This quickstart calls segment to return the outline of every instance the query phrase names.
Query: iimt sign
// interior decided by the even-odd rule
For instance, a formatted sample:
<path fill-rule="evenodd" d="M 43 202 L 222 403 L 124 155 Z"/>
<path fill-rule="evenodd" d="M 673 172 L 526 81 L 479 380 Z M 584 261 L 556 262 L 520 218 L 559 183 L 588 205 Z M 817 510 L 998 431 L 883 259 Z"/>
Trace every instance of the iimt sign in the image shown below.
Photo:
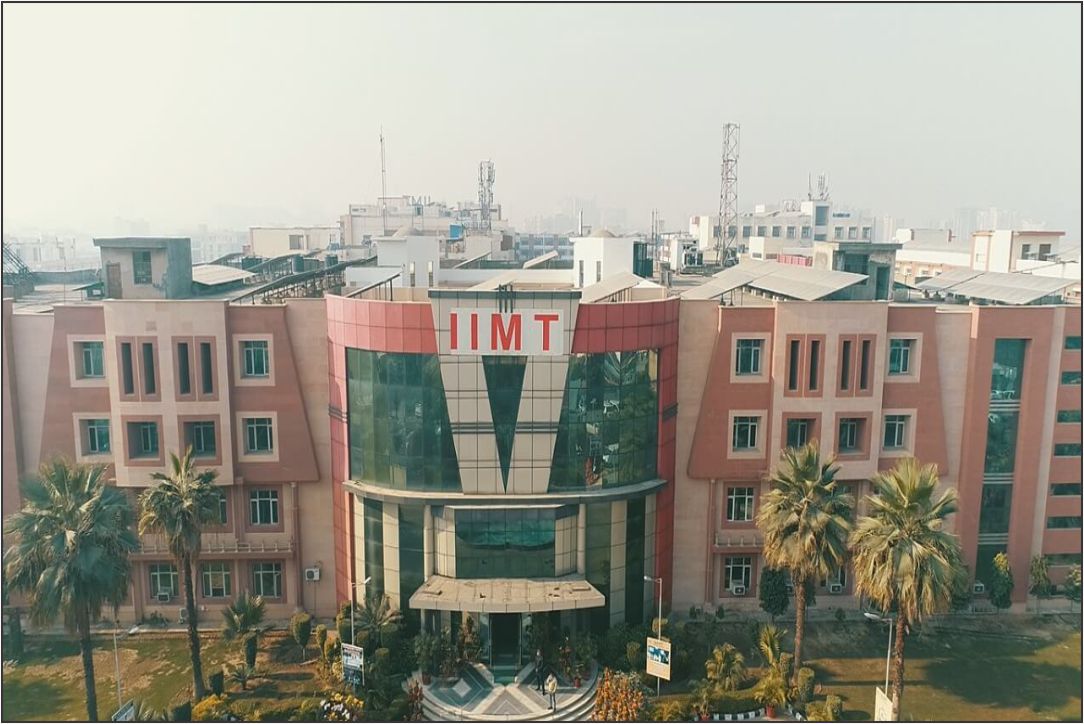
<path fill-rule="evenodd" d="M 529 309 L 510 312 L 501 312 L 497 310 L 456 308 L 449 312 L 449 347 L 446 353 L 460 355 L 563 355 L 565 337 L 564 316 L 561 310 Z"/>

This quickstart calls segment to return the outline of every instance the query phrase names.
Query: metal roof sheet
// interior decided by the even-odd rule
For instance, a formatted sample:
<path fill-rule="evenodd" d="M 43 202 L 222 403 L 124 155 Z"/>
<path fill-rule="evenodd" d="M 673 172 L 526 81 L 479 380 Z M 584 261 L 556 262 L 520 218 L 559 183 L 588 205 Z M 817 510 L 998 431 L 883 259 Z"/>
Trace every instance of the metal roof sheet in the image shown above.
<path fill-rule="evenodd" d="M 608 277 L 599 282 L 583 287 L 580 302 L 585 303 L 596 302 L 637 286 L 646 280 L 628 271 L 623 271 Z"/>
<path fill-rule="evenodd" d="M 806 301 L 816 300 L 866 279 L 866 275 L 832 270 L 815 269 L 807 266 L 783 264 L 773 261 L 747 260 L 714 275 L 712 280 L 683 294 L 684 299 L 711 299 L 738 288 L 745 286 Z"/>
<path fill-rule="evenodd" d="M 943 291 L 968 280 L 979 276 L 982 272 L 970 269 L 951 269 L 936 276 L 919 283 L 917 288 L 927 291 Z"/>
<path fill-rule="evenodd" d="M 1017 273 L 987 272 L 949 288 L 948 293 L 1009 304 L 1028 304 L 1044 297 L 1054 295 L 1059 291 L 1078 282 L 1074 280 L 1056 277 L 1048 277 Z"/>
<path fill-rule="evenodd" d="M 559 255 L 557 251 L 550 251 L 537 257 L 531 259 L 525 262 L 522 267 L 524 269 L 529 269 L 547 262 L 554 259 L 557 259 Z"/>
<path fill-rule="evenodd" d="M 229 266 L 210 264 L 192 266 L 192 279 L 193 283 L 209 286 L 222 284 L 249 279 L 255 275 L 251 272 Z"/>

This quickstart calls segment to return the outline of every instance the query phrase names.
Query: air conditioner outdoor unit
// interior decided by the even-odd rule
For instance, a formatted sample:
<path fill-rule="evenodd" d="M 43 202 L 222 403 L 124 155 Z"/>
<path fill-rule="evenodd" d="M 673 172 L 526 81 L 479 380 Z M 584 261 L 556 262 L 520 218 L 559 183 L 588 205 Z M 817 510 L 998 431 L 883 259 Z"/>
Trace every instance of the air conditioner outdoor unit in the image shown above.
<path fill-rule="evenodd" d="M 315 582 L 320 581 L 321 568 L 317 567 L 312 567 L 310 568 L 306 568 L 304 572 L 305 581 L 310 582 Z"/>
<path fill-rule="evenodd" d="M 168 603 L 173 597 L 172 592 L 167 590 L 162 590 L 157 593 L 156 598 L 159 603 Z"/>
<path fill-rule="evenodd" d="M 180 608 L 178 611 L 178 619 L 179 623 L 187 623 L 187 610 L 184 608 Z"/>
<path fill-rule="evenodd" d="M 973 594 L 981 594 L 985 593 L 985 586 L 982 582 L 976 581 L 973 586 Z"/>
<path fill-rule="evenodd" d="M 843 593 L 844 586 L 840 583 L 833 583 L 828 586 L 829 593 L 834 594 L 839 594 Z"/>
<path fill-rule="evenodd" d="M 734 585 L 731 590 L 732 595 L 737 596 L 744 596 L 746 592 L 746 587 L 743 585 Z"/>

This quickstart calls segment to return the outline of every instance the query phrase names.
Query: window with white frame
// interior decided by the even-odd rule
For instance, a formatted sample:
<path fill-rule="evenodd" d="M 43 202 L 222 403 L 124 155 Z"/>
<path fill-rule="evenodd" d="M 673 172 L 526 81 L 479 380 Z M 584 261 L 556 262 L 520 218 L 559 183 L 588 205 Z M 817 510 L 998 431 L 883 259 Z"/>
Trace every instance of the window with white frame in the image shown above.
<path fill-rule="evenodd" d="M 753 520 L 754 494 L 754 487 L 738 487 L 729 489 L 727 495 L 727 520 L 730 522 L 744 522 Z"/>
<path fill-rule="evenodd" d="M 842 418 L 839 423 L 838 448 L 839 452 L 854 452 L 859 450 L 861 435 L 861 427 L 863 420 L 860 418 Z"/>
<path fill-rule="evenodd" d="M 216 505 L 216 511 L 217 515 L 215 523 L 219 525 L 227 525 L 229 520 L 229 497 L 225 490 L 220 489 L 216 491 L 218 497 Z"/>
<path fill-rule="evenodd" d="M 171 563 L 151 563 L 148 567 L 149 572 L 150 594 L 152 598 L 158 598 L 160 594 L 168 593 L 171 598 L 176 597 L 179 591 L 179 584 L 178 573 L 175 565 Z"/>
<path fill-rule="evenodd" d="M 77 347 L 80 369 L 79 378 L 104 378 L 104 342 L 78 342 Z"/>
<path fill-rule="evenodd" d="M 733 591 L 735 586 L 742 586 L 748 591 L 751 584 L 751 580 L 752 560 L 750 556 L 729 556 L 725 558 L 724 567 L 724 586 L 727 591 Z"/>
<path fill-rule="evenodd" d="M 273 452 L 272 418 L 244 418 L 245 436 L 245 454 L 257 454 Z"/>
<path fill-rule="evenodd" d="M 270 370 L 268 342 L 261 340 L 250 340 L 241 342 L 243 363 L 243 371 L 242 376 L 246 378 L 261 378 L 269 376 Z"/>
<path fill-rule="evenodd" d="M 736 363 L 735 372 L 739 375 L 759 375 L 761 371 L 761 362 L 763 347 L 763 339 L 738 339 L 736 345 Z"/>
<path fill-rule="evenodd" d="M 734 418 L 733 441 L 733 448 L 735 451 L 746 450 L 753 450 L 757 448 L 757 436 L 760 417 L 752 416 L 738 416 Z"/>
<path fill-rule="evenodd" d="M 812 428 L 813 420 L 808 418 L 795 418 L 786 420 L 786 447 L 799 448 L 807 444 L 810 436 L 810 432 Z"/>
<path fill-rule="evenodd" d="M 205 562 L 201 565 L 203 592 L 204 598 L 225 598 L 232 595 L 232 572 L 229 563 L 224 561 Z"/>
<path fill-rule="evenodd" d="M 259 489 L 250 491 L 250 522 L 254 525 L 277 525 L 279 521 L 279 498 L 277 490 L 267 489 Z"/>
<path fill-rule="evenodd" d="M 828 587 L 834 585 L 846 586 L 847 579 L 846 574 L 846 568 L 842 566 L 836 569 L 825 578 L 821 579 L 820 585 L 827 588 Z"/>
<path fill-rule="evenodd" d="M 90 419 L 82 421 L 84 429 L 84 455 L 93 455 L 108 454 L 110 450 L 110 421 L 106 419 Z"/>
<path fill-rule="evenodd" d="M 129 449 L 131 458 L 157 458 L 159 454 L 159 439 L 157 422 L 137 422 L 128 424 Z"/>
<path fill-rule="evenodd" d="M 252 570 L 253 594 L 269 598 L 282 598 L 282 564 L 277 562 L 254 563 Z"/>
<path fill-rule="evenodd" d="M 906 446 L 907 436 L 907 425 L 910 417 L 906 415 L 886 415 L 885 420 L 883 442 L 883 446 L 885 450 L 896 449 L 901 449 Z"/>
<path fill-rule="evenodd" d="M 906 375 L 911 373 L 911 358 L 914 347 L 915 339 L 891 339 L 889 342 L 889 375 Z"/>
<path fill-rule="evenodd" d="M 215 425 L 213 421 L 200 421 L 186 424 L 187 430 L 188 444 L 192 447 L 193 457 L 216 457 L 216 446 Z"/>

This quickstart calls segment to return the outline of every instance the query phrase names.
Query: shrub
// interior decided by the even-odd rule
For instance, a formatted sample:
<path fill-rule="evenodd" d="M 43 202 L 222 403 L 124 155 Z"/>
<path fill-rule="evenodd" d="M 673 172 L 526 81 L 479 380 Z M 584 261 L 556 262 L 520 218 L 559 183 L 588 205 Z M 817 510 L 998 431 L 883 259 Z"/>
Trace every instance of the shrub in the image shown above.
<path fill-rule="evenodd" d="M 787 592 L 784 572 L 778 569 L 767 568 L 762 573 L 759 584 L 759 595 L 760 607 L 774 621 L 775 616 L 783 614 L 789 606 L 789 596 Z"/>
<path fill-rule="evenodd" d="M 598 688 L 594 713 L 592 717 L 593 721 L 639 721 L 645 707 L 645 700 L 642 686 L 636 676 L 626 673 L 616 672 L 606 669 L 603 673 Z"/>
<path fill-rule="evenodd" d="M 311 615 L 307 613 L 298 613 L 290 618 L 290 632 L 293 639 L 299 646 L 301 650 L 301 659 L 305 660 L 306 649 L 312 634 L 312 624 L 313 620 Z"/>
<path fill-rule="evenodd" d="M 630 641 L 626 643 L 626 658 L 629 669 L 635 671 L 640 669 L 642 664 L 646 666 L 646 660 L 642 653 L 642 644 L 638 641 Z"/>
<path fill-rule="evenodd" d="M 723 606 L 720 603 L 715 610 L 714 615 L 717 620 L 723 620 L 725 614 Z"/>
<path fill-rule="evenodd" d="M 813 697 L 815 681 L 815 673 L 810 667 L 801 667 L 798 671 L 796 685 L 796 701 L 803 704 L 810 702 Z"/>
<path fill-rule="evenodd" d="M 1082 578 L 1080 565 L 1074 565 L 1067 574 L 1064 586 L 1066 595 L 1070 600 L 1075 602 L 1081 600 Z"/>
<path fill-rule="evenodd" d="M 680 721 L 686 721 L 689 716 L 689 710 L 687 703 L 684 699 L 672 699 L 656 704 L 651 711 L 651 721 L 658 721 L 671 722 Z"/>
<path fill-rule="evenodd" d="M 364 713 L 364 705 L 363 701 L 351 695 L 334 692 L 321 702 L 320 710 L 325 721 L 334 722 L 360 721 Z"/>
<path fill-rule="evenodd" d="M 690 620 L 698 620 L 700 613 L 700 609 L 695 606 L 690 606 L 688 615 Z"/>
<path fill-rule="evenodd" d="M 328 639 L 328 631 L 326 626 L 322 624 L 315 627 L 315 637 L 319 655 L 323 658 L 325 658 L 326 643 Z"/>
<path fill-rule="evenodd" d="M 315 722 L 321 720 L 320 699 L 312 698 L 290 698 L 264 703 L 263 707 L 256 712 L 260 721 L 279 722 L 291 721 L 298 722 Z"/>
<path fill-rule="evenodd" d="M 842 607 L 837 607 L 834 615 L 837 622 L 841 623 L 845 622 L 846 614 Z"/>
<path fill-rule="evenodd" d="M 209 686 L 212 692 L 216 696 L 222 696 L 225 690 L 224 681 L 224 673 L 221 671 L 217 671 L 209 674 Z"/>
<path fill-rule="evenodd" d="M 195 722 L 214 722 L 237 721 L 237 717 L 230 707 L 226 696 L 219 694 L 213 694 L 196 703 L 191 709 L 191 720 Z"/>
<path fill-rule="evenodd" d="M 782 652 L 779 657 L 779 667 L 785 679 L 789 681 L 793 675 L 794 658 L 792 653 L 787 652 Z"/>
<path fill-rule="evenodd" d="M 335 619 L 336 628 L 340 641 L 350 642 L 351 638 L 351 628 L 350 603 L 346 602 L 341 604 Z"/>
<path fill-rule="evenodd" d="M 192 704 L 189 700 L 179 705 L 173 707 L 169 710 L 168 719 L 172 722 L 187 722 L 192 721 Z"/>
<path fill-rule="evenodd" d="M 838 721 L 842 719 L 843 709 L 842 699 L 838 696 L 830 693 L 825 700 L 825 707 L 831 716 L 833 721 Z"/>
<path fill-rule="evenodd" d="M 1009 608 L 1011 604 L 1011 595 L 1014 585 L 1012 573 L 1007 556 L 1002 552 L 995 556 L 993 562 L 993 576 L 989 588 L 989 598 L 992 605 L 999 609 Z"/>

